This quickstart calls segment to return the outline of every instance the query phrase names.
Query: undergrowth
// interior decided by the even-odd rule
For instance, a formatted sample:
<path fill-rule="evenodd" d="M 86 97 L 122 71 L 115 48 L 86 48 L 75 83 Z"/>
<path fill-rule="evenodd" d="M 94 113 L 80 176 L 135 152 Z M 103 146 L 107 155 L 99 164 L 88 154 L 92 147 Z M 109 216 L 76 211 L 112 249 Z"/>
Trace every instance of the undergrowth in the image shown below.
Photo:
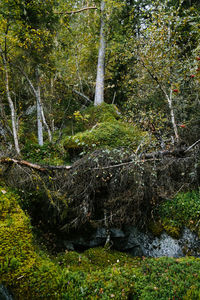
<path fill-rule="evenodd" d="M 0 186 L 0 239 L 1 243 L 0 252 L 0 283 L 7 287 L 10 292 L 14 295 L 14 299 L 116 299 L 131 299 L 152 300 L 157 299 L 161 300 L 174 299 L 196 300 L 200 298 L 200 259 L 191 257 L 175 259 L 166 257 L 162 258 L 134 258 L 126 254 L 103 248 L 96 248 L 87 250 L 83 253 L 69 252 L 60 253 L 57 257 L 50 257 L 47 252 L 41 251 L 33 237 L 29 218 L 22 210 L 19 205 L 19 198 L 17 194 L 10 191 L 6 186 Z"/>
<path fill-rule="evenodd" d="M 153 224 L 151 224 L 151 228 L 154 233 L 158 235 L 164 230 L 169 234 L 175 238 L 179 237 L 183 228 L 187 227 L 196 232 L 200 238 L 200 190 L 196 191 L 192 191 L 185 193 L 180 193 L 174 198 L 163 201 L 159 207 L 155 209 L 154 213 L 157 221 Z M 157 229 L 157 234 L 156 232 Z"/>

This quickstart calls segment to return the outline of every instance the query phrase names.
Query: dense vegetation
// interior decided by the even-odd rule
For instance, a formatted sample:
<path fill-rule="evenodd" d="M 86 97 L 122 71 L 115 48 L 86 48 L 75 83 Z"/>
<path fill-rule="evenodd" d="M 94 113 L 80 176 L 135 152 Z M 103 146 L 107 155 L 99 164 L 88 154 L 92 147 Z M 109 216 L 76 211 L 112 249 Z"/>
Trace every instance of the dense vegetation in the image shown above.
<path fill-rule="evenodd" d="M 0 257 L 0 270 L 1 282 L 9 288 L 17 299 L 120 299 L 172 299 L 175 297 L 181 299 L 199 299 L 200 293 L 200 276 L 199 272 L 200 260 L 196 258 L 189 257 L 177 259 L 173 258 L 135 258 L 131 257 L 126 254 L 104 248 L 89 249 L 83 253 L 70 252 L 60 253 L 56 256 L 49 256 L 45 249 L 41 250 L 38 246 L 32 232 L 29 219 L 21 209 L 19 205 L 19 196 L 5 187 L 0 187 L 0 207 L 1 219 L 0 224 L 1 228 L 0 233 L 1 242 Z M 185 196 L 185 200 L 192 200 L 199 206 L 199 197 L 197 193 L 196 195 Z M 176 202 L 177 210 L 182 209 L 181 204 Z"/>
<path fill-rule="evenodd" d="M 92 230 L 100 226 L 120 228 L 126 225 L 133 225 L 152 232 L 154 236 L 160 236 L 164 231 L 177 240 L 186 226 L 200 238 L 200 193 L 199 189 L 200 173 L 200 98 L 200 5 L 198 0 L 50 0 L 1 0 L 0 5 L 0 208 L 0 287 L 2 283 L 12 293 L 15 299 L 186 299 L 200 299 L 200 259 L 192 257 L 176 258 L 165 257 L 157 258 L 135 257 L 115 251 L 108 242 L 104 248 L 92 248 L 82 252 L 69 251 L 57 244 L 59 239 L 86 227 Z"/>

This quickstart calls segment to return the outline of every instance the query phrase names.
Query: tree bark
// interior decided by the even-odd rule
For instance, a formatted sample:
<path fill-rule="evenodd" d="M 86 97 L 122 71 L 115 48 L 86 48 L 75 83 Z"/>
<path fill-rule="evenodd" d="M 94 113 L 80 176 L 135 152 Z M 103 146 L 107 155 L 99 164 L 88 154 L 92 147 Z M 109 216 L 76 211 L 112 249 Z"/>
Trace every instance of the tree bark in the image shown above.
<path fill-rule="evenodd" d="M 173 127 L 176 140 L 177 141 L 179 141 L 179 138 L 177 126 L 175 120 L 175 116 L 173 107 L 172 102 L 172 90 L 170 91 L 170 95 L 169 97 L 167 93 L 165 93 L 165 97 L 166 96 L 168 102 L 169 110 L 170 108 L 171 122 Z"/>
<path fill-rule="evenodd" d="M 38 141 L 39 145 L 43 146 L 43 136 L 42 123 L 43 123 L 48 133 L 48 137 L 50 142 L 52 142 L 52 136 L 51 131 L 46 121 L 44 114 L 43 105 L 42 107 L 42 102 L 40 94 L 40 86 L 38 69 L 36 69 L 36 73 L 37 89 L 34 86 L 32 82 L 29 78 L 27 74 L 20 68 L 19 69 L 25 77 L 31 88 L 36 98 L 37 110 L 37 116 L 38 134 Z"/>
<path fill-rule="evenodd" d="M 98 57 L 97 74 L 96 82 L 95 97 L 94 104 L 95 106 L 99 105 L 104 102 L 104 87 L 105 67 L 105 52 L 106 48 L 105 31 L 105 19 L 104 15 L 105 5 L 105 1 L 103 0 L 101 2 L 101 16 L 100 35 L 100 41 Z"/>
<path fill-rule="evenodd" d="M 8 73 L 7 62 L 3 51 L 1 47 L 0 46 L 0 51 L 2 58 L 5 71 L 5 80 L 6 92 L 7 98 L 9 105 L 11 113 L 12 130 L 14 142 L 16 152 L 19 154 L 20 154 L 20 151 L 18 137 L 17 130 L 16 117 L 16 113 L 14 105 L 10 94 L 9 83 L 9 77 Z"/>
<path fill-rule="evenodd" d="M 37 126 L 38 140 L 38 144 L 41 146 L 43 146 L 43 134 L 42 117 L 40 101 L 40 88 L 38 76 L 36 71 L 37 83 L 37 90 L 35 90 L 36 94 L 35 92 L 36 99 L 37 115 Z"/>

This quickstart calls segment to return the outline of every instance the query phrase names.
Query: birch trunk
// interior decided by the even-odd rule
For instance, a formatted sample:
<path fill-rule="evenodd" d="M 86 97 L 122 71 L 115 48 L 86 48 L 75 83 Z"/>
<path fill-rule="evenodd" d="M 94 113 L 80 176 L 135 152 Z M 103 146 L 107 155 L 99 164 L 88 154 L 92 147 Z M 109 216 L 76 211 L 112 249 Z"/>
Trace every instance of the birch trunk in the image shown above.
<path fill-rule="evenodd" d="M 177 141 L 179 141 L 179 138 L 177 126 L 176 124 L 174 111 L 172 103 L 172 90 L 170 91 L 170 95 L 169 97 L 167 93 L 165 93 L 165 97 L 166 96 L 168 102 L 169 110 L 170 108 L 171 121 L 173 128 L 176 140 Z"/>
<path fill-rule="evenodd" d="M 36 73 L 37 89 L 36 89 L 26 73 L 20 68 L 20 70 L 25 77 L 29 84 L 36 98 L 37 110 L 37 115 L 38 133 L 38 140 L 39 146 L 41 142 L 43 146 L 43 130 L 42 123 L 43 123 L 48 133 L 48 137 L 50 142 L 52 142 L 52 136 L 51 131 L 47 123 L 45 118 L 44 113 L 41 97 L 40 92 L 40 82 L 38 69 L 36 69 Z"/>
<path fill-rule="evenodd" d="M 42 118 L 41 107 L 40 102 L 41 104 L 40 97 L 40 87 L 39 82 L 38 73 L 36 70 L 37 84 L 37 90 L 35 90 L 36 101 L 37 113 L 37 123 L 38 139 L 38 144 L 41 146 L 43 146 L 43 133 Z"/>
<path fill-rule="evenodd" d="M 96 82 L 95 97 L 94 105 L 96 106 L 99 105 L 104 102 L 104 87 L 105 67 L 105 52 L 106 48 L 105 33 L 105 22 L 104 18 L 105 2 L 106 1 L 102 0 L 101 3 L 101 16 L 100 35 L 100 41 L 98 57 L 97 74 Z"/>
<path fill-rule="evenodd" d="M 11 114 L 12 132 L 14 141 L 15 149 L 18 154 L 20 154 L 20 151 L 18 137 L 17 131 L 16 116 L 15 108 L 10 94 L 9 83 L 9 78 L 8 73 L 7 62 L 4 53 L 0 46 L 0 51 L 2 58 L 5 71 L 5 80 L 6 92 L 7 98 L 9 105 L 11 113 Z"/>
<path fill-rule="evenodd" d="M 47 123 L 45 118 L 44 113 L 42 102 L 40 94 L 40 82 L 39 73 L 38 69 L 36 69 L 36 73 L 37 87 L 37 96 L 36 96 L 39 108 L 39 109 L 41 116 L 41 120 L 45 127 L 48 133 L 48 137 L 50 142 L 52 141 L 52 136 L 51 131 Z"/>

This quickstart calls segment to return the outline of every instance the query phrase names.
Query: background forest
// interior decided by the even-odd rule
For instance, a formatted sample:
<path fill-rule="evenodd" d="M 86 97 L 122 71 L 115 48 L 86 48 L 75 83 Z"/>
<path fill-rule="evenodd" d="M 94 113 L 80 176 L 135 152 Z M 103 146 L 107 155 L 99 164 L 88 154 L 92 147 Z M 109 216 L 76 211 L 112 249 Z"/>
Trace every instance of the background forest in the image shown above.
<path fill-rule="evenodd" d="M 125 122 L 136 125 L 154 139 L 154 147 L 164 147 L 182 138 L 187 143 L 191 143 L 198 139 L 200 112 L 199 107 L 200 51 L 199 39 L 200 35 L 200 6 L 199 1 L 180 0 L 150 1 L 146 0 L 128 1 L 111 0 L 101 1 L 56 1 L 52 0 L 42 1 L 15 1 L 1 1 L 0 8 L 0 70 L 1 74 L 0 83 L 0 128 L 1 148 L 15 150 L 18 154 L 30 152 L 32 148 L 36 149 L 38 145 L 57 144 L 62 141 L 63 136 L 70 136 L 82 130 L 80 123 L 87 124 L 89 116 L 84 111 L 89 106 L 98 105 L 105 101 L 109 104 L 115 104 L 121 113 L 120 117 Z"/>

